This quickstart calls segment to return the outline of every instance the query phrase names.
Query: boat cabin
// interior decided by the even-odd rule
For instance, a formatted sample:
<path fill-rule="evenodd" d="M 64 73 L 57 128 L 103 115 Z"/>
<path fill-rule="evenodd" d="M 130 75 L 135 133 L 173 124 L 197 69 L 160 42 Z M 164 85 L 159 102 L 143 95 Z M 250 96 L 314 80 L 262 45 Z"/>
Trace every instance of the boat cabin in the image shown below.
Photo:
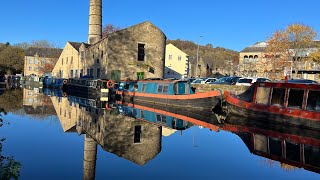
<path fill-rule="evenodd" d="M 262 82 L 260 83 L 256 83 L 252 86 L 245 92 L 239 96 L 240 99 L 249 102 L 254 103 L 258 105 L 263 105 L 274 106 L 284 108 L 301 109 L 299 110 L 315 111 L 320 112 L 320 85 L 316 84 L 305 84 L 283 83 Z"/>
<path fill-rule="evenodd" d="M 77 86 L 84 86 L 94 88 L 98 88 L 98 87 L 102 89 L 108 88 L 107 87 L 107 80 L 97 79 L 93 79 L 77 78 L 70 78 L 68 82 L 68 85 Z"/>
<path fill-rule="evenodd" d="M 148 93 L 151 94 L 160 94 L 177 95 L 194 94 L 194 92 L 191 87 L 191 85 L 189 81 L 176 81 L 166 80 L 156 81 L 146 80 L 143 80 L 139 81 L 133 81 L 121 82 L 119 86 L 119 90 L 127 90 L 130 92 Z"/>

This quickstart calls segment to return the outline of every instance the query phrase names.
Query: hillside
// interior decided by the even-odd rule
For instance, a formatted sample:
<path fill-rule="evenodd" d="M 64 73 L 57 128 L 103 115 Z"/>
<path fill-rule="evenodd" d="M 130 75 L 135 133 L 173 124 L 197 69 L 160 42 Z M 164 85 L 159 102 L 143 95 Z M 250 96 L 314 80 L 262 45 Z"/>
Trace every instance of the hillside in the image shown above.
<path fill-rule="evenodd" d="M 215 47 L 215 48 L 210 44 L 205 45 L 207 46 L 200 46 L 199 51 L 199 60 L 202 64 L 206 64 L 210 66 L 210 68 L 214 67 L 215 68 L 221 68 L 231 62 L 234 64 L 238 63 L 239 56 L 239 52 L 220 47 Z M 176 40 L 167 40 L 167 44 L 171 44 L 170 43 L 174 45 L 186 53 L 191 57 L 195 57 L 190 60 L 195 59 L 196 61 L 197 51 L 197 44 L 191 41 L 187 41 L 178 39 Z"/>

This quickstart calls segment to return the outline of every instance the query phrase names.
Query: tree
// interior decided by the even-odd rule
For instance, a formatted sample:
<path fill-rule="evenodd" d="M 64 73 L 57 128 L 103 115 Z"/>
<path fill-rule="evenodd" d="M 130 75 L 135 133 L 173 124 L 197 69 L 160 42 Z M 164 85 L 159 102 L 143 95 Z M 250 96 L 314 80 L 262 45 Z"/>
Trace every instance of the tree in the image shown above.
<path fill-rule="evenodd" d="M 15 73 L 19 73 L 23 71 L 24 63 L 24 50 L 20 48 L 11 46 L 8 46 L 1 51 L 0 52 L 0 68 L 2 72 L 6 72 L 10 71 Z"/>
<path fill-rule="evenodd" d="M 117 31 L 121 30 L 122 28 L 115 26 L 111 24 L 106 24 L 105 28 L 104 26 L 103 29 L 102 36 L 105 37 L 106 37 L 110 34 Z"/>
<path fill-rule="evenodd" d="M 310 50 L 314 45 L 317 34 L 311 27 L 301 24 L 291 24 L 284 30 L 279 30 L 274 33 L 271 38 L 268 39 L 267 43 L 268 43 L 266 55 L 269 61 L 272 65 L 272 72 L 278 71 L 282 69 L 283 70 L 291 66 L 294 68 L 296 76 L 301 67 L 302 69 L 307 58 L 306 58 L 308 54 Z"/>

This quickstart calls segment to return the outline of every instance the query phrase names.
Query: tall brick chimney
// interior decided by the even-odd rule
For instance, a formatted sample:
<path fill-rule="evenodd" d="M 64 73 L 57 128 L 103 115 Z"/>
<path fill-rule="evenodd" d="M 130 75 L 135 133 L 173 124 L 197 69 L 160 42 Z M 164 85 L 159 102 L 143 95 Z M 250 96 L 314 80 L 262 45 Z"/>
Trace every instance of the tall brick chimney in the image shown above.
<path fill-rule="evenodd" d="M 90 0 L 90 4 L 89 19 L 89 31 L 88 40 L 88 44 L 93 44 L 101 40 L 102 38 L 102 0 Z"/>

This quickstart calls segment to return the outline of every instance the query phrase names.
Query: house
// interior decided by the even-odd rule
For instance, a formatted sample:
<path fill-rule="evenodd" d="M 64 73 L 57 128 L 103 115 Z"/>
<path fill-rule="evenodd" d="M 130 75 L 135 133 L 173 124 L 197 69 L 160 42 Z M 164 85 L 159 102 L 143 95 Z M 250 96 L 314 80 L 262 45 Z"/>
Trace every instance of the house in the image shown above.
<path fill-rule="evenodd" d="M 52 69 L 54 65 L 58 59 L 62 51 L 62 49 L 52 48 L 41 48 L 31 47 L 26 50 L 25 54 L 24 63 L 24 76 L 28 76 L 33 75 L 38 77 L 42 76 L 47 73 L 51 73 Z"/>
<path fill-rule="evenodd" d="M 173 78 L 180 79 L 186 77 L 188 77 L 190 71 L 189 58 L 188 54 L 185 53 L 181 50 L 172 44 L 168 44 L 167 46 L 166 44 L 166 56 L 165 67 L 164 78 Z"/>

